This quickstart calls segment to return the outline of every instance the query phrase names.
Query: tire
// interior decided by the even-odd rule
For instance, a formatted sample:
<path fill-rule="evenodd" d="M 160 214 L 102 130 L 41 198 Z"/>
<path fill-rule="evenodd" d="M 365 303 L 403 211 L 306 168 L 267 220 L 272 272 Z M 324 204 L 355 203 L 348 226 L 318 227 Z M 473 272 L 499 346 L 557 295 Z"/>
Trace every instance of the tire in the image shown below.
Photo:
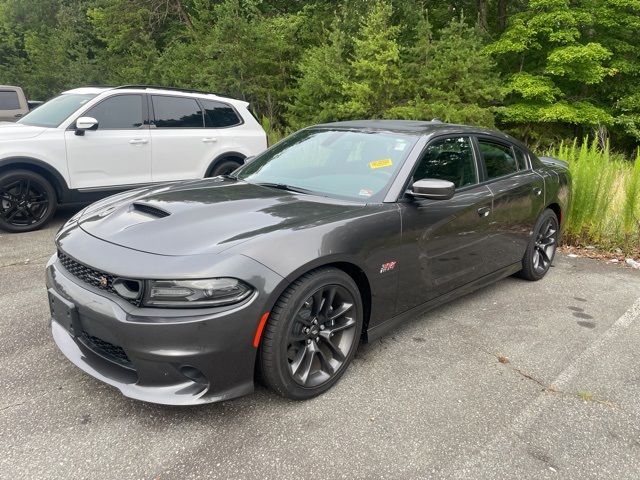
<path fill-rule="evenodd" d="M 48 180 L 36 173 L 26 170 L 15 170 L 0 174 L 0 229 L 10 232 L 26 232 L 39 229 L 51 219 L 57 207 L 57 198 L 55 190 Z"/>
<path fill-rule="evenodd" d="M 342 271 L 334 268 L 321 268 L 307 273 L 290 285 L 276 302 L 265 329 L 259 353 L 259 366 L 263 382 L 277 393 L 289 399 L 304 400 L 320 395 L 332 387 L 342 376 L 353 358 L 359 344 L 363 321 L 363 307 L 359 289 L 351 277 Z"/>
<path fill-rule="evenodd" d="M 239 161 L 229 159 L 225 159 L 217 163 L 206 176 L 213 177 L 221 175 L 227 175 L 231 173 L 241 166 L 243 162 L 237 162 Z"/>
<path fill-rule="evenodd" d="M 534 227 L 533 232 L 522 261 L 522 269 L 517 275 L 527 280 L 534 281 L 542 279 L 548 271 L 554 259 L 558 243 L 558 235 L 559 229 L 558 220 L 555 213 L 549 209 L 545 209 L 538 219 Z"/>

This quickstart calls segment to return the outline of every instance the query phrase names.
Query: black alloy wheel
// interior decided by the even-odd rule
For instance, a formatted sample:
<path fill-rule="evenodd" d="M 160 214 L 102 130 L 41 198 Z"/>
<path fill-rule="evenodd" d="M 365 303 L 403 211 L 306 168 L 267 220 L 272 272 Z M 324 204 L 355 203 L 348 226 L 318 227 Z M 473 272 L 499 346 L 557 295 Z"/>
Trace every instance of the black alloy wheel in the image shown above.
<path fill-rule="evenodd" d="M 295 316 L 288 335 L 287 356 L 290 372 L 294 380 L 303 387 L 315 387 L 325 382 L 342 367 L 352 346 L 356 329 L 356 321 L 353 314 L 355 300 L 347 290 L 339 285 L 325 285 L 309 296 Z"/>
<path fill-rule="evenodd" d="M 555 213 L 551 209 L 546 209 L 539 218 L 534 228 L 527 250 L 523 259 L 523 268 L 519 273 L 520 276 L 528 280 L 534 281 L 543 278 L 551 266 L 557 249 L 559 229 L 558 220 Z"/>
<path fill-rule="evenodd" d="M 314 397 L 329 389 L 342 375 L 351 361 L 359 343 L 362 326 L 363 310 L 359 290 L 351 277 L 342 271 L 334 268 L 323 268 L 308 273 L 292 284 L 282 295 L 271 312 L 260 350 L 260 366 L 263 379 L 268 386 L 283 396 L 294 399 L 305 399 Z"/>
<path fill-rule="evenodd" d="M 38 229 L 48 221 L 55 211 L 57 204 L 56 192 L 47 180 L 34 172 L 18 170 L 0 175 L 0 229 L 12 232 L 24 232 Z"/>
<path fill-rule="evenodd" d="M 533 265 L 536 271 L 543 274 L 548 270 L 554 257 L 557 244 L 557 223 L 553 217 L 549 217 L 541 227 L 538 233 L 534 244 Z"/>

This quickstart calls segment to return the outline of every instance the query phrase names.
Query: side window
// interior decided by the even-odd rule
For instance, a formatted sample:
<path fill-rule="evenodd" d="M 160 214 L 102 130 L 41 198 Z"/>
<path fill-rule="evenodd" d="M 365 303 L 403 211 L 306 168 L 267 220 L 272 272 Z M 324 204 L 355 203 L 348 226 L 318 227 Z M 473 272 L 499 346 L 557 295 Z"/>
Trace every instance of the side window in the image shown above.
<path fill-rule="evenodd" d="M 233 126 L 242 123 L 235 111 L 231 106 L 221 102 L 209 100 L 200 99 L 200 101 L 204 107 L 205 111 L 205 126 L 211 128 L 220 128 Z"/>
<path fill-rule="evenodd" d="M 519 170 L 527 170 L 528 168 L 527 159 L 526 155 L 520 148 L 514 147 L 515 154 L 518 167 Z"/>
<path fill-rule="evenodd" d="M 10 91 L 4 90 L 6 91 L 0 91 L 0 110 L 16 110 L 20 109 L 20 105 L 17 93 L 14 91 Z"/>
<path fill-rule="evenodd" d="M 511 147 L 480 139 L 479 142 L 480 149 L 485 165 L 488 179 L 493 179 L 514 173 L 518 171 L 518 166 Z"/>
<path fill-rule="evenodd" d="M 447 180 L 452 182 L 459 188 L 477 183 L 477 178 L 474 158 L 470 140 L 468 137 L 455 137 L 436 141 L 428 145 L 423 155 L 413 176 L 413 181 L 429 178 Z"/>
<path fill-rule="evenodd" d="M 142 107 L 143 95 L 119 95 L 106 99 L 83 114 L 81 115 L 95 118 L 98 122 L 98 130 L 113 129 L 135 129 L 140 128 L 143 124 L 143 109 Z"/>
<path fill-rule="evenodd" d="M 163 96 L 152 96 L 152 100 L 155 120 L 155 126 L 158 128 L 203 128 L 203 114 L 197 101 L 191 98 Z"/>

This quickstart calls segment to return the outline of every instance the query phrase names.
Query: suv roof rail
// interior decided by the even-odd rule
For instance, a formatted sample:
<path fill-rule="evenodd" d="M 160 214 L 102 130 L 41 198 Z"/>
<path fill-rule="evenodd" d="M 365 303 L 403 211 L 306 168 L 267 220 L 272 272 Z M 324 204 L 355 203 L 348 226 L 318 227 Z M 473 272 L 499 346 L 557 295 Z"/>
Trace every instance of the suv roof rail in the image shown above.
<path fill-rule="evenodd" d="M 173 91 L 183 92 L 188 93 L 211 94 L 219 96 L 224 96 L 220 94 L 215 92 L 210 92 L 192 89 L 173 87 L 145 84 L 127 84 L 114 87 L 111 89 L 123 89 L 130 88 L 149 89 L 153 89 Z"/>

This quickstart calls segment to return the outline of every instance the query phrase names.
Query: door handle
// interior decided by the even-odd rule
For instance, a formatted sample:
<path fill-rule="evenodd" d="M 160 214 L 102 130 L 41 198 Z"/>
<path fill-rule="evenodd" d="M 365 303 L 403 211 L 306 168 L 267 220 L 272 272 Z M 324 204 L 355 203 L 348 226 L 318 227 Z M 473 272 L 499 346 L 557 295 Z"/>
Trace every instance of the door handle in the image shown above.
<path fill-rule="evenodd" d="M 491 208 L 489 207 L 482 207 L 478 209 L 477 212 L 480 217 L 484 217 L 488 216 L 491 212 Z"/>
<path fill-rule="evenodd" d="M 24 115 L 20 113 L 16 114 L 15 113 L 14 118 L 20 118 Z"/>
<path fill-rule="evenodd" d="M 204 137 L 203 139 L 202 137 L 202 142 L 207 143 L 213 143 L 217 142 L 217 138 L 211 137 Z"/>
<path fill-rule="evenodd" d="M 542 193 L 542 189 L 538 187 L 534 187 L 533 189 L 533 193 L 538 196 L 540 196 Z"/>
<path fill-rule="evenodd" d="M 133 139 L 129 141 L 130 144 L 135 145 L 140 145 L 148 143 L 148 140 L 146 139 Z"/>

